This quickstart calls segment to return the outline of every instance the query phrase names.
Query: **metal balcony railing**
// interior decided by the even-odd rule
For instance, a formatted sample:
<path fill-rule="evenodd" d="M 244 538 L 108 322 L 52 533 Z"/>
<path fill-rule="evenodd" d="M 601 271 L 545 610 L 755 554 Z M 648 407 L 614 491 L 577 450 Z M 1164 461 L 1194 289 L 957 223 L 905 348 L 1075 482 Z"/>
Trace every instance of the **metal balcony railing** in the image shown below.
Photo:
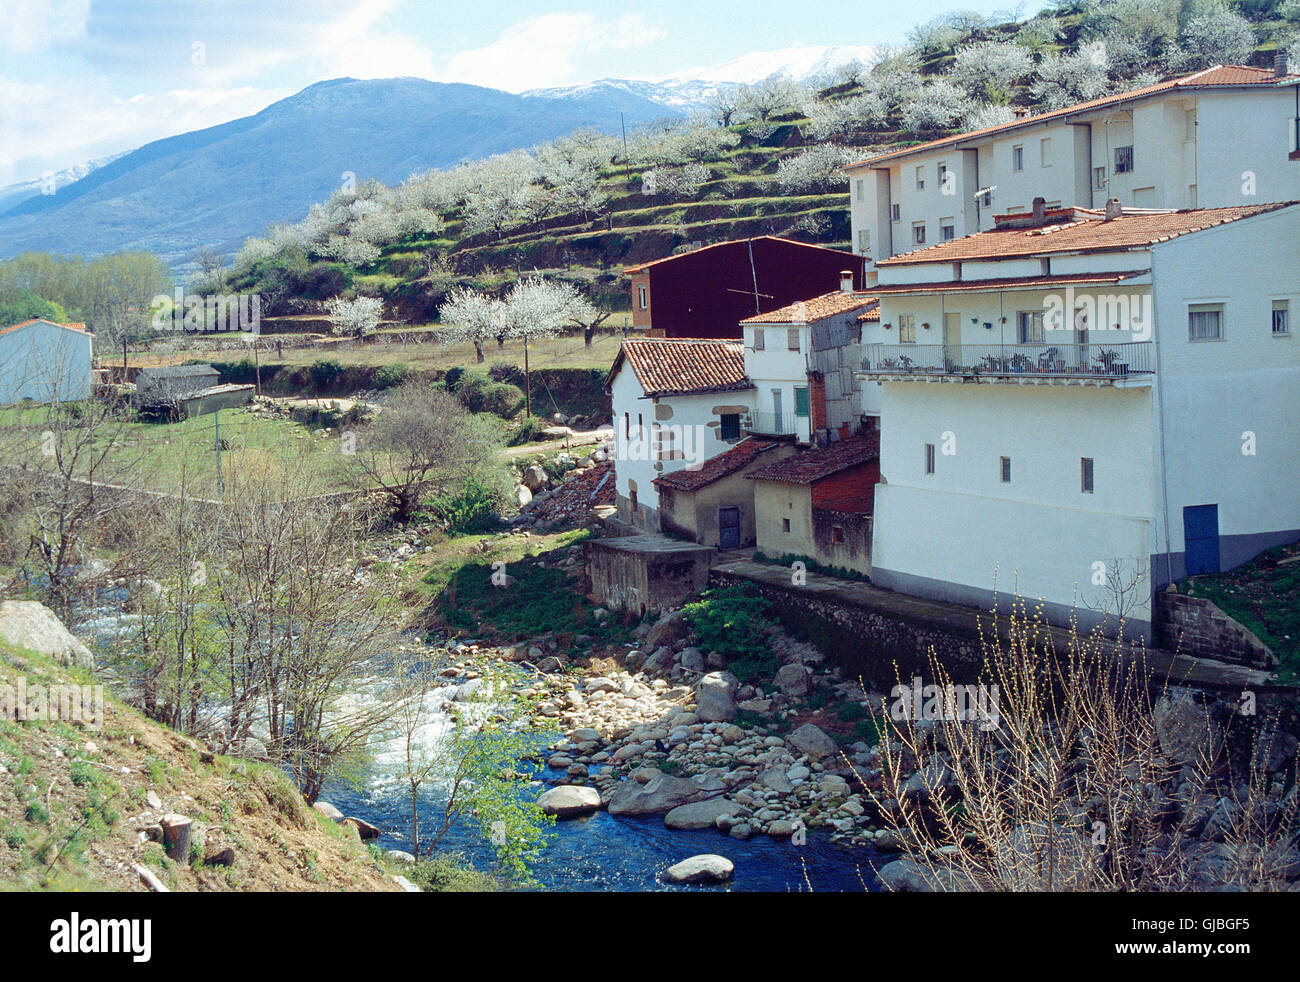
<path fill-rule="evenodd" d="M 752 412 L 747 415 L 742 422 L 743 428 L 752 434 L 771 436 L 796 435 L 796 418 L 793 411 L 784 411 L 780 413 L 762 412 Z"/>
<path fill-rule="evenodd" d="M 860 372 L 875 375 L 948 375 L 1009 377 L 1034 376 L 1112 379 L 1153 372 L 1152 342 L 1137 342 L 1070 344 L 1057 343 L 932 345 L 875 343 L 864 345 Z"/>

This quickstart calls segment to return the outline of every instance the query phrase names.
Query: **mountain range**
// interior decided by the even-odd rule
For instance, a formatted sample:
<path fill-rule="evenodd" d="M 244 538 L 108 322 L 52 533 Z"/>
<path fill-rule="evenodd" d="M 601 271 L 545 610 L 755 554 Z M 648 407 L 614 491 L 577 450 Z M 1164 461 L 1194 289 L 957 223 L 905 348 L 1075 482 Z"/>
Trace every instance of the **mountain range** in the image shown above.
<path fill-rule="evenodd" d="M 0 259 L 30 250 L 93 255 L 123 249 L 148 249 L 180 269 L 200 246 L 231 253 L 249 236 L 262 233 L 270 223 L 299 221 L 312 203 L 326 199 L 348 176 L 397 183 L 417 171 L 531 146 L 586 126 L 617 133 L 621 125 L 701 110 L 718 89 L 751 82 L 782 71 L 799 78 L 818 76 L 847 61 L 870 56 L 870 47 L 819 46 L 760 53 L 654 80 L 612 79 L 516 94 L 483 87 L 410 78 L 360 80 L 345 78 L 319 82 L 251 116 L 152 142 L 132 151 L 68 168 L 49 179 L 0 188 Z"/>

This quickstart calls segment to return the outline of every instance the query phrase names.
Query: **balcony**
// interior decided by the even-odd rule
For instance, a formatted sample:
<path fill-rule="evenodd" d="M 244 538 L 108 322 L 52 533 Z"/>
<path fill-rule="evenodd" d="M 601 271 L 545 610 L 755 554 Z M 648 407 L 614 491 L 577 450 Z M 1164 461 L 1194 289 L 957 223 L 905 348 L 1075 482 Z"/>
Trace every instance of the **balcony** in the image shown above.
<path fill-rule="evenodd" d="M 1029 382 L 1049 382 L 1114 383 L 1128 378 L 1139 382 L 1153 373 L 1152 343 L 1136 342 L 1072 344 L 1058 343 L 930 345 L 874 343 L 863 346 L 863 358 L 857 374 L 873 377 L 972 380 L 983 378 Z"/>
<path fill-rule="evenodd" d="M 796 417 L 793 411 L 777 413 L 752 411 L 742 421 L 742 428 L 752 435 L 771 436 L 797 436 L 800 430 L 798 423 L 802 418 L 804 424 L 803 429 L 806 433 L 807 425 L 806 418 Z"/>

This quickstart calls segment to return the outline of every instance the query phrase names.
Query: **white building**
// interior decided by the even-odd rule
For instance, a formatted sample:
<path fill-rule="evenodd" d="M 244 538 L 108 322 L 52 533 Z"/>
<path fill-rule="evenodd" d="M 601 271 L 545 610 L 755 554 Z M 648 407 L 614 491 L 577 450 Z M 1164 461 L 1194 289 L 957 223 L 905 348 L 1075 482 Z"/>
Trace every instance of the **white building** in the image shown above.
<path fill-rule="evenodd" d="M 1132 629 L 1149 630 L 1151 591 L 1191 573 L 1227 570 L 1300 533 L 1300 445 L 1293 421 L 1300 404 L 1300 354 L 1292 325 L 1300 300 L 1300 205 L 1294 202 L 1151 214 L 1110 208 L 1051 214 L 1038 202 L 1035 212 L 1010 219 L 997 229 L 877 262 L 872 293 L 880 297 L 880 322 L 865 329 L 861 383 L 879 387 L 881 403 L 880 483 L 876 486 L 872 557 L 873 581 L 905 593 L 987 606 L 992 590 L 1044 601 L 1046 615 L 1061 624 L 1075 608 L 1086 626 L 1124 585 Z"/>
<path fill-rule="evenodd" d="M 84 400 L 90 398 L 92 390 L 92 337 L 83 324 L 63 324 L 43 319 L 34 319 L 0 330 L 0 405 L 16 403 L 28 399 L 39 402 Z"/>
<path fill-rule="evenodd" d="M 653 479 L 686 467 L 697 467 L 743 440 L 742 422 L 754 409 L 754 387 L 745 374 L 743 347 L 735 340 L 649 338 L 624 341 L 606 379 L 606 389 L 611 393 L 616 441 L 616 501 L 620 518 L 647 529 L 659 531 L 658 495 Z"/>
<path fill-rule="evenodd" d="M 1188 209 L 1300 199 L 1300 75 L 1286 73 L 1284 63 L 1275 70 L 1238 66 L 1218 66 L 1169 81 L 878 155 L 849 166 L 854 251 L 875 261 L 994 227 L 996 215 L 1026 212 L 1035 198 L 1042 197 L 1048 208 L 1099 207 L 1117 197 L 1125 206 Z"/>
<path fill-rule="evenodd" d="M 839 290 L 742 320 L 745 371 L 755 386 L 755 410 L 746 428 L 755 435 L 790 436 L 807 445 L 820 430 L 824 443 L 832 432 L 845 437 L 860 430 L 864 415 L 877 415 L 876 406 L 864 406 L 853 373 L 860 361 L 861 324 L 878 316 L 877 298 L 854 290 L 851 276 L 846 276 Z"/>

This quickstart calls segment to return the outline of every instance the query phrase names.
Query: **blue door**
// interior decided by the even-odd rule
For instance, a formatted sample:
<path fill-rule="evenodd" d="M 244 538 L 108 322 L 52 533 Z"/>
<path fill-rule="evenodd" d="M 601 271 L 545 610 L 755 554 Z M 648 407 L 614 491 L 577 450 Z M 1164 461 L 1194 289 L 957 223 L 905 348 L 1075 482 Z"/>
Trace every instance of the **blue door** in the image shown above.
<path fill-rule="evenodd" d="M 719 548 L 724 549 L 735 549 L 740 547 L 740 509 L 736 507 L 724 507 L 719 510 Z"/>
<path fill-rule="evenodd" d="M 1188 576 L 1220 572 L 1219 530 L 1217 504 L 1189 506 L 1183 509 L 1186 567 Z"/>

